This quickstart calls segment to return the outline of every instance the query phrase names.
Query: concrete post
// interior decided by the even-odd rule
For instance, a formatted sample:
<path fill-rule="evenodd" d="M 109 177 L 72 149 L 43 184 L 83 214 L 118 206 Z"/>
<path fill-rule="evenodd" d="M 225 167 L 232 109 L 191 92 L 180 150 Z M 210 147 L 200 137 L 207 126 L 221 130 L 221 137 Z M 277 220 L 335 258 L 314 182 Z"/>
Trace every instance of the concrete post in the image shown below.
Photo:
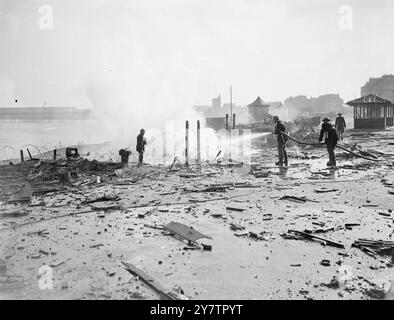
<path fill-rule="evenodd" d="M 201 164 L 201 143 L 200 126 L 200 122 L 198 119 L 197 124 L 197 163 L 200 164 Z"/>
<path fill-rule="evenodd" d="M 189 163 L 189 121 L 186 121 L 185 127 L 186 131 L 185 136 L 185 163 L 188 167 Z"/>

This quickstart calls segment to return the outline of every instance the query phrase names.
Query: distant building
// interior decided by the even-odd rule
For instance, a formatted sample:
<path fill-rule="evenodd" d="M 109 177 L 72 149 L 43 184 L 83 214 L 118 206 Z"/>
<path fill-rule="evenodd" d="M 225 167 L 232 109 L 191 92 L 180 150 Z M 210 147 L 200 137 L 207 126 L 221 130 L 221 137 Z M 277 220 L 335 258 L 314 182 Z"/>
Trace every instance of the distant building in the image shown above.
<path fill-rule="evenodd" d="M 337 94 L 325 94 L 327 95 L 322 95 L 316 98 L 312 97 L 308 98 L 308 97 L 304 95 L 300 95 L 295 97 L 291 97 L 287 98 L 284 102 L 285 107 L 288 108 L 288 113 L 291 118 L 302 116 L 326 115 L 331 113 L 335 113 L 339 112 L 346 113 L 346 109 L 344 107 L 344 102 L 342 98 Z"/>
<path fill-rule="evenodd" d="M 282 102 L 280 101 L 276 101 L 272 102 L 267 102 L 267 103 L 270 107 L 269 109 L 271 114 L 272 114 L 277 110 L 281 110 L 284 106 Z"/>
<path fill-rule="evenodd" d="M 212 99 L 212 107 L 215 108 L 220 108 L 221 106 L 221 96 L 219 93 L 218 97 Z"/>
<path fill-rule="evenodd" d="M 369 93 L 369 95 L 361 97 L 357 99 L 347 102 L 348 105 L 353 106 L 354 110 L 354 129 L 385 129 L 388 127 L 393 126 L 394 112 L 394 106 L 391 101 L 375 95 Z"/>
<path fill-rule="evenodd" d="M 272 123 L 272 115 L 269 114 L 271 103 L 266 103 L 259 97 L 249 105 L 245 106 L 238 106 L 233 103 L 232 106 L 228 103 L 222 104 L 220 95 L 217 97 L 212 99 L 212 106 L 195 106 L 192 108 L 205 118 L 207 126 L 216 130 L 226 128 L 226 115 L 228 115 L 229 126 L 231 127 L 233 123 L 231 111 L 235 116 L 235 122 L 236 126 L 241 125 L 245 125 L 261 123 L 266 123 L 264 124 Z M 283 111 L 284 108 L 282 102 L 273 102 L 272 104 L 276 111 Z"/>
<path fill-rule="evenodd" d="M 280 119 L 284 121 L 288 121 L 289 119 L 288 108 L 282 102 L 278 101 L 275 101 L 271 102 L 267 102 L 268 105 L 270 105 L 269 112 L 272 116 L 279 116 Z"/>
<path fill-rule="evenodd" d="M 51 120 L 87 120 L 92 118 L 92 114 L 90 109 L 78 109 L 71 107 L 8 107 L 0 107 L 0 120 L 9 120 L 7 121 L 16 120 L 28 121 Z"/>
<path fill-rule="evenodd" d="M 270 105 L 267 104 L 258 96 L 255 101 L 248 105 L 249 122 L 251 123 L 256 122 L 260 122 L 264 120 L 269 113 L 269 109 Z"/>
<path fill-rule="evenodd" d="M 235 105 L 235 104 L 226 103 L 222 104 L 220 95 L 216 96 L 218 97 L 212 99 L 212 106 L 193 106 L 193 109 L 206 119 L 207 126 L 212 128 L 216 130 L 220 129 L 225 128 L 226 113 L 229 117 L 229 123 L 232 124 L 232 116 L 231 112 L 236 114 L 236 123 L 246 123 L 248 120 L 248 113 L 247 108 Z"/>
<path fill-rule="evenodd" d="M 361 96 L 366 96 L 370 94 L 376 95 L 377 96 L 391 101 L 394 102 L 394 75 L 383 75 L 382 77 L 378 78 L 370 78 L 366 84 L 361 88 Z"/>

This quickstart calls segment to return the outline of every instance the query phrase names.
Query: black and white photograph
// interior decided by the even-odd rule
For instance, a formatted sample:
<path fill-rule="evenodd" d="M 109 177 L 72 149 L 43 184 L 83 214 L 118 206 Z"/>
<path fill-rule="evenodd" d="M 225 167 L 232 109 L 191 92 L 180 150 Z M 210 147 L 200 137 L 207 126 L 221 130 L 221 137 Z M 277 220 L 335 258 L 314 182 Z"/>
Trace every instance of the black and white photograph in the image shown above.
<path fill-rule="evenodd" d="M 394 1 L 383 0 L 0 0 L 0 300 L 123 300 L 145 308 L 142 318 L 205 316 L 211 318 L 243 316 L 252 301 L 394 300 Z"/>

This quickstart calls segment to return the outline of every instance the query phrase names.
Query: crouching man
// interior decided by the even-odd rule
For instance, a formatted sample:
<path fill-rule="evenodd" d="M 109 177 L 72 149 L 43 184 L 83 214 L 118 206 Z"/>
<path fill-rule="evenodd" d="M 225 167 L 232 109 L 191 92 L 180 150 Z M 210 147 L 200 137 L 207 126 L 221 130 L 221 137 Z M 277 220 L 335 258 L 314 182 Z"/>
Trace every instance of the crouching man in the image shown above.
<path fill-rule="evenodd" d="M 322 141 L 324 137 L 326 146 L 329 156 L 329 162 L 327 162 L 327 166 L 336 166 L 335 148 L 337 144 L 338 140 L 338 136 L 336 131 L 335 129 L 330 122 L 329 118 L 325 117 L 323 120 L 321 131 L 320 130 L 319 142 L 323 142 Z"/>
<path fill-rule="evenodd" d="M 121 157 L 121 162 L 124 167 L 128 166 L 129 158 L 129 157 L 131 153 L 132 152 L 126 149 L 121 149 L 119 150 L 119 154 Z"/>

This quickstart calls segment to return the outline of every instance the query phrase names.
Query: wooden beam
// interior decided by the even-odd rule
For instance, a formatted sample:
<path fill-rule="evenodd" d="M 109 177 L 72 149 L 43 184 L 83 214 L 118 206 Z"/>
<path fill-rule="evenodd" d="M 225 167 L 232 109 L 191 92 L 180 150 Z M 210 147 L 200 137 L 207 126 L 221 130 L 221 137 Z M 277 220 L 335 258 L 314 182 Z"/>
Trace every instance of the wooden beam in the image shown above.
<path fill-rule="evenodd" d="M 28 148 L 27 147 L 27 151 L 29 155 L 31 161 L 32 160 L 33 160 L 32 156 Z"/>
<path fill-rule="evenodd" d="M 316 236 L 312 234 L 311 234 L 296 230 L 290 230 L 287 232 L 296 233 L 297 233 L 301 235 L 305 238 L 307 238 L 319 240 L 324 242 L 328 245 L 329 245 L 340 248 L 345 248 L 343 244 L 341 243 L 336 242 L 332 241 L 331 240 Z"/>
<path fill-rule="evenodd" d="M 122 262 L 122 263 L 126 268 L 129 272 L 136 276 L 137 276 L 158 293 L 162 299 L 167 300 L 179 300 L 177 297 L 146 273 L 132 264 L 127 262 Z"/>

